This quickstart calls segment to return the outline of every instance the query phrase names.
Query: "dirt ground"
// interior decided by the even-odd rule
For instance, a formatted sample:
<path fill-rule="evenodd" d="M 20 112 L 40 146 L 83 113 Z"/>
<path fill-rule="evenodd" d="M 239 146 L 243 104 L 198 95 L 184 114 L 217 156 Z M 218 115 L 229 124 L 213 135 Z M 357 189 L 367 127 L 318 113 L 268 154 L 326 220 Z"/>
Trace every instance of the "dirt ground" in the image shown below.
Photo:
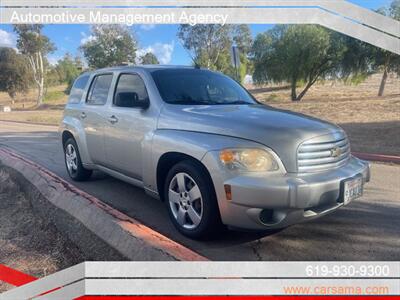
<path fill-rule="evenodd" d="M 56 86 L 48 88 L 44 103 L 40 108 L 37 108 L 35 100 L 37 96 L 37 92 L 32 88 L 27 94 L 18 94 L 13 103 L 11 98 L 5 93 L 0 93 L 0 105 L 8 105 L 12 107 L 12 113 L 4 113 L 0 112 L 0 120 L 7 120 L 54 125 L 58 125 L 62 117 L 63 110 L 69 96 L 65 93 L 66 87 L 65 85 Z"/>
<path fill-rule="evenodd" d="M 388 78 L 387 84 L 385 90 L 385 96 L 381 97 L 377 97 L 380 81 L 380 74 L 375 74 L 359 85 L 347 85 L 340 82 L 328 82 L 315 84 L 300 102 L 294 102 L 290 100 L 290 92 L 289 88 L 285 86 L 279 87 L 248 87 L 250 91 L 258 100 L 266 104 L 279 108 L 291 110 L 310 115 L 339 124 L 350 123 L 370 123 L 394 121 L 400 121 L 400 79 L 393 75 Z"/>
<path fill-rule="evenodd" d="M 17 94 L 12 104 L 12 100 L 7 93 L 0 92 L 0 105 L 10 105 L 14 110 L 21 111 L 25 111 L 36 110 L 36 105 L 37 89 L 31 89 L 25 94 Z M 41 109 L 45 110 L 48 109 L 62 109 L 66 102 L 68 97 L 66 91 L 67 85 L 59 85 L 50 87 L 46 90 L 46 94 L 43 107 Z"/>
<path fill-rule="evenodd" d="M 19 186 L 12 180 L 7 172 L 0 168 L 0 263 L 17 270 L 36 277 L 42 277 L 53 273 L 59 270 L 64 269 L 84 261 L 92 260 L 117 259 L 114 257 L 96 257 L 95 252 L 86 254 L 70 240 L 57 230 L 53 224 L 34 213 L 31 202 L 24 193 L 20 191 Z M 0 293 L 12 288 L 13 286 L 0 281 Z"/>
<path fill-rule="evenodd" d="M 344 128 L 349 136 L 353 151 L 393 155 L 400 155 L 400 78 L 392 74 L 388 79 L 384 97 L 376 97 L 380 82 L 381 74 L 375 74 L 359 85 L 348 85 L 338 82 L 319 83 L 312 87 L 300 102 L 291 102 L 290 97 L 290 91 L 286 86 L 264 87 L 248 87 L 254 96 L 260 101 L 274 107 L 298 112 L 309 115 L 335 123 Z"/>
<path fill-rule="evenodd" d="M 260 86 L 246 86 L 259 101 L 274 107 L 298 112 L 309 115 L 338 124 L 346 130 L 352 144 L 352 151 L 396 155 L 400 155 L 400 78 L 393 74 L 389 76 L 386 86 L 384 97 L 377 97 L 380 82 L 381 74 L 375 74 L 359 85 L 350 85 L 335 81 L 320 82 L 314 85 L 300 102 L 291 102 L 290 97 L 290 90 L 287 85 Z M 44 104 L 41 108 L 35 109 L 35 92 L 31 91 L 26 95 L 19 95 L 12 107 L 14 111 L 10 113 L 0 113 L 0 120 L 8 120 L 47 124 L 58 125 L 62 117 L 62 111 L 68 96 L 64 93 L 66 86 L 59 86 L 49 88 Z M 0 92 L 0 104 L 10 104 L 10 99 L 8 95 Z"/>

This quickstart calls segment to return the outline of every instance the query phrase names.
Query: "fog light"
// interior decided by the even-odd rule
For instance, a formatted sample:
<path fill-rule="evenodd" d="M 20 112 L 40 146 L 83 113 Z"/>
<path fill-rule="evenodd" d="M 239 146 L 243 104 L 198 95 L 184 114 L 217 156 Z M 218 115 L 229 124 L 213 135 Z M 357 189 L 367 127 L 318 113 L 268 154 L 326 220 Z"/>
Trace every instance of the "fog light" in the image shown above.
<path fill-rule="evenodd" d="M 227 184 L 225 184 L 224 187 L 227 200 L 232 200 L 232 197 L 231 186 Z"/>
<path fill-rule="evenodd" d="M 275 210 L 269 209 L 263 209 L 260 213 L 259 217 L 261 222 L 265 224 L 267 224 L 274 223 L 273 219 L 274 211 Z"/>

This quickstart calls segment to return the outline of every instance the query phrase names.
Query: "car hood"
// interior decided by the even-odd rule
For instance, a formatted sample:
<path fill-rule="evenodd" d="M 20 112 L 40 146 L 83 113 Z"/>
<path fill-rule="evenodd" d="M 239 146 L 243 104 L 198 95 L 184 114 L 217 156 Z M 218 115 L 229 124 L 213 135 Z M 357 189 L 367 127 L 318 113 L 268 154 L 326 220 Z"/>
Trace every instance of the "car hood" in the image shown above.
<path fill-rule="evenodd" d="M 209 133 L 223 135 L 251 140 L 262 144 L 274 150 L 281 159 L 288 172 L 296 172 L 297 168 L 296 158 L 298 146 L 304 141 L 314 137 L 336 132 L 342 130 L 338 127 L 330 123 L 305 115 L 284 110 L 277 109 L 263 105 L 169 105 L 164 106 L 160 115 L 158 124 L 158 128 L 163 129 L 170 129 L 191 131 Z"/>

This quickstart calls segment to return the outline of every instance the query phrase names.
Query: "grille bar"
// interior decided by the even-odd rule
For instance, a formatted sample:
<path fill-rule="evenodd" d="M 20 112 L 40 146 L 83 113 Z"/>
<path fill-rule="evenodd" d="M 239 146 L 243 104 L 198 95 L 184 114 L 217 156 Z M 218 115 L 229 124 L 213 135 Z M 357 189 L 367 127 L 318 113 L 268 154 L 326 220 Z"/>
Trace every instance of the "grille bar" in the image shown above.
<path fill-rule="evenodd" d="M 323 158 L 313 159 L 299 160 L 299 166 L 305 166 L 322 164 L 327 163 L 337 162 L 347 158 L 349 156 L 350 152 L 349 151 L 342 153 L 340 156 L 336 157 L 331 157 L 333 156 Z"/>
<path fill-rule="evenodd" d="M 318 137 L 303 143 L 298 149 L 297 157 L 298 169 L 299 172 L 317 172 L 339 167 L 345 164 L 350 157 L 350 145 L 347 138 L 343 132 L 339 135 L 336 133 L 335 135 Z"/>
<path fill-rule="evenodd" d="M 343 139 L 338 141 L 325 143 L 316 143 L 304 144 L 300 147 L 299 152 L 307 152 L 318 151 L 326 149 L 330 149 L 334 147 L 340 147 L 344 146 L 348 144 L 347 139 Z"/>
<path fill-rule="evenodd" d="M 329 149 L 329 150 L 310 152 L 304 152 L 298 153 L 298 158 L 301 159 L 319 158 L 323 158 L 328 157 L 331 155 L 331 149 L 334 147 L 330 148 Z M 350 147 L 347 143 L 347 145 L 340 147 L 342 153 L 346 152 L 350 150 Z"/>

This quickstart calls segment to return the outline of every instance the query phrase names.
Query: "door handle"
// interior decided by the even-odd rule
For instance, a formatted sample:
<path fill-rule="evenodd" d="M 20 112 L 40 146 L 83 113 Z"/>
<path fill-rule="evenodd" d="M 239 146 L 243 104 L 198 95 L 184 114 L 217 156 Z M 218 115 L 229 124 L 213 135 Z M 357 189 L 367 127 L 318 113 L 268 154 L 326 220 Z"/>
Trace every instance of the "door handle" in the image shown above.
<path fill-rule="evenodd" d="M 87 115 L 86 114 L 85 112 L 81 112 L 81 116 L 80 114 L 81 119 L 85 119 Z"/>
<path fill-rule="evenodd" d="M 109 117 L 109 119 L 108 119 L 111 124 L 114 124 L 118 122 L 118 118 L 113 115 L 114 116 Z"/>

